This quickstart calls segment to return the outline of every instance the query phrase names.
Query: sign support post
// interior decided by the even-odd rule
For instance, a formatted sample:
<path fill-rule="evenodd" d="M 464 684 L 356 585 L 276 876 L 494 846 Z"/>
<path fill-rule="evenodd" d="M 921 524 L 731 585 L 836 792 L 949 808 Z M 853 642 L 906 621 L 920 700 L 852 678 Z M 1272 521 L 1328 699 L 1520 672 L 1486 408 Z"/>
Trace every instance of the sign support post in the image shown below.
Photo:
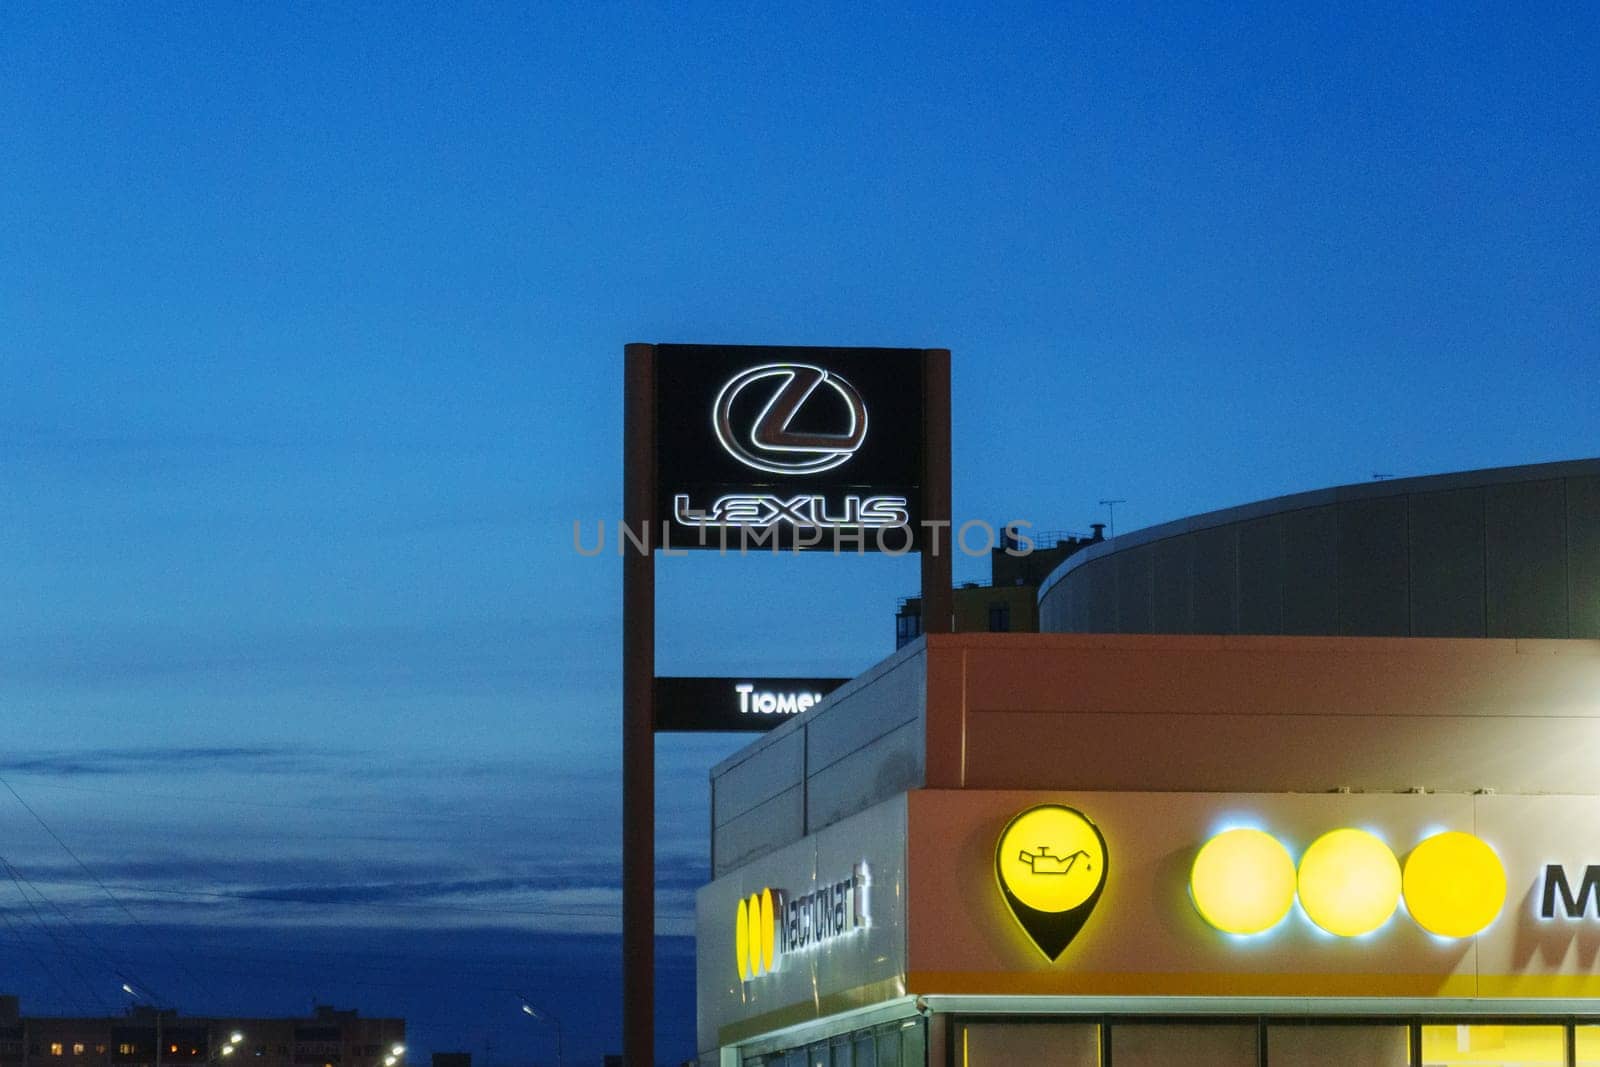
<path fill-rule="evenodd" d="M 923 633 L 950 633 L 953 625 L 953 558 L 957 531 L 952 524 L 950 353 L 948 349 L 925 349 L 923 365 L 923 461 L 922 482 L 924 521 L 931 524 L 943 523 L 942 531 L 937 525 L 928 525 L 925 536 L 929 538 L 920 555 Z"/>
<path fill-rule="evenodd" d="M 619 546 L 623 548 L 623 810 L 622 848 L 623 1057 L 627 1067 L 654 1067 L 654 911 L 655 747 L 654 743 L 656 459 L 655 347 L 647 344 L 628 344 L 625 349 L 624 448 L 624 524 L 641 537 L 640 545 L 628 546 L 626 533 L 619 532 Z"/>

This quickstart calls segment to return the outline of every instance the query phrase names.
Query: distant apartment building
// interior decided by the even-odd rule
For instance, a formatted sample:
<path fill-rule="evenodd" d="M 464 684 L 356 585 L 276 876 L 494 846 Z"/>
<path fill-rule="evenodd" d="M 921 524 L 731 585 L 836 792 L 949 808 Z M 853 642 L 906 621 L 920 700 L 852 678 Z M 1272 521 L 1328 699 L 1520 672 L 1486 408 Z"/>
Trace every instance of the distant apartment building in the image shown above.
<path fill-rule="evenodd" d="M 0 996 L 0 1067 L 196 1067 L 237 1063 L 251 1067 L 391 1067 L 404 1056 L 405 1020 L 398 1018 L 362 1018 L 357 1011 L 318 1006 L 309 1018 L 191 1017 L 139 1005 L 121 1016 L 93 1017 L 22 1016 L 17 996 Z"/>
<path fill-rule="evenodd" d="M 1061 532 L 1045 532 L 1029 535 L 1030 544 L 1003 533 L 1001 544 L 990 551 L 991 574 L 989 583 L 965 582 L 953 589 L 952 603 L 954 632 L 1038 632 L 1037 592 L 1048 576 L 1068 557 L 1082 549 L 1104 541 L 1104 524 L 1092 524 L 1093 534 L 1087 537 Z M 900 648 L 923 635 L 921 596 L 910 596 L 898 602 L 896 614 L 896 649 Z"/>

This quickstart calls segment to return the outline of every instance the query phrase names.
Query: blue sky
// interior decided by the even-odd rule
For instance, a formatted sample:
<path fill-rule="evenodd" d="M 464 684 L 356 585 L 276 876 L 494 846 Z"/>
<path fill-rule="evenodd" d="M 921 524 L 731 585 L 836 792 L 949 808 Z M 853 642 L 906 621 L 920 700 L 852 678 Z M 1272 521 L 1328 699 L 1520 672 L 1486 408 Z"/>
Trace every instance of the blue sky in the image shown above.
<path fill-rule="evenodd" d="M 1596 455 L 1600 330 L 1600 93 L 1594 8 L 1168 6 L 1154 9 L 516 5 L 10 5 L 0 8 L 0 693 L 9 739 L 0 774 L 142 920 L 360 954 L 379 936 L 470 956 L 483 929 L 605 938 L 617 930 L 619 564 L 572 553 L 571 523 L 616 519 L 620 496 L 621 345 L 630 340 L 951 347 L 957 516 L 1084 530 L 1115 496 L 1121 530 L 1274 495 L 1367 479 Z M 914 560 L 723 560 L 699 556 L 662 567 L 662 673 L 853 674 L 892 650 L 893 601 L 917 587 Z M 690 889 L 705 869 L 705 772 L 736 740 L 662 738 L 662 929 L 688 933 Z M 84 924 L 123 921 L 37 822 L 0 789 L 5 857 Z M 528 995 L 562 1002 L 578 1049 L 615 1047 L 615 1016 L 584 1007 L 612 993 L 598 973 L 583 994 L 546 975 Z M 353 984 L 340 995 L 368 1010 L 427 1016 L 427 993 Z M 204 985 L 299 1008 L 243 970 Z M 510 1019 L 493 1056 L 548 1055 Z M 31 1006 L 68 1011 L 65 991 L 43 981 L 20 991 Z M 477 1043 L 458 1005 L 433 1040 Z M 687 1055 L 681 994 L 665 1051 Z M 306 997 L 329 960 L 303 955 Z M 216 1007 L 173 981 L 185 1011 Z"/>

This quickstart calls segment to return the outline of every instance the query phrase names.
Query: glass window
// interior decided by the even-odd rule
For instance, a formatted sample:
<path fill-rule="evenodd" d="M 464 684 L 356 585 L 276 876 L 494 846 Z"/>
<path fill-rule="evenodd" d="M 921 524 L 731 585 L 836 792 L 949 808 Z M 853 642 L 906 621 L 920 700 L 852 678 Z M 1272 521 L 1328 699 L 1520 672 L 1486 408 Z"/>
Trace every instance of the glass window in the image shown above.
<path fill-rule="evenodd" d="M 1575 1037 L 1576 1067 L 1600 1067 L 1600 1026 L 1590 1026 L 1580 1025 L 1575 1027 Z"/>
<path fill-rule="evenodd" d="M 63 1044 L 59 1042 L 52 1042 L 49 1047 L 51 1056 L 63 1056 Z"/>
<path fill-rule="evenodd" d="M 1100 1038 L 1098 1024 L 1074 1022 L 1034 1021 L 969 1023 L 961 1027 L 959 1067 L 1098 1067 L 1100 1060 Z M 1121 1067 L 1120 1048 L 1116 1060 Z"/>
<path fill-rule="evenodd" d="M 829 1048 L 827 1042 L 820 1042 L 810 1046 L 807 1050 L 807 1067 L 830 1067 Z"/>
<path fill-rule="evenodd" d="M 1344 1025 L 1275 1023 L 1268 1024 L 1268 1061 L 1271 1067 L 1320 1067 L 1334 1062 L 1343 1067 L 1408 1067 L 1410 1055 L 1408 1027 L 1401 1025 Z"/>
<path fill-rule="evenodd" d="M 990 605 L 988 610 L 989 614 L 988 625 L 989 632 L 1010 632 L 1010 606 L 1006 603 L 996 603 Z"/>
<path fill-rule="evenodd" d="M 876 1043 L 872 1034 L 869 1032 L 856 1035 L 853 1041 L 852 1046 L 853 1067 L 876 1067 Z"/>
<path fill-rule="evenodd" d="M 1113 1063 L 1118 1067 L 1212 1067 L 1253 1067 L 1257 1062 L 1257 1028 L 1253 1025 L 1217 1024 L 1114 1024 L 1111 1029 Z"/>
<path fill-rule="evenodd" d="M 1464 1024 L 1460 1025 L 1427 1025 L 1422 1027 L 1423 1067 L 1456 1067 L 1460 1065 L 1503 1067 L 1562 1067 L 1565 1063 L 1565 1031 L 1563 1026 Z"/>

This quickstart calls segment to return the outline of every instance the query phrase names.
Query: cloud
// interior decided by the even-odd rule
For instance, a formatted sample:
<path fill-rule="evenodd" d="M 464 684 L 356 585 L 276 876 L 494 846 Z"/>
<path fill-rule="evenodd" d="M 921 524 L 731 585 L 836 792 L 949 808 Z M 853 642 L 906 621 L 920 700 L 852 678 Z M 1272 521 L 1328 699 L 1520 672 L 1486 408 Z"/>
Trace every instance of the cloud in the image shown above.
<path fill-rule="evenodd" d="M 118 747 L 43 751 L 32 753 L 14 751 L 0 756 L 0 775 L 12 773 L 72 777 L 143 775 L 163 771 L 179 774 L 201 769 L 253 774 L 299 773 L 314 768 L 322 757 L 300 748 L 270 745 L 235 746 Z"/>
<path fill-rule="evenodd" d="M 495 617 L 334 625 L 235 623 L 227 629 L 146 620 L 136 625 L 76 620 L 67 628 L 28 630 L 8 638 L 12 652 L 0 666 L 0 681 L 53 692 L 86 688 L 97 691 L 176 687 L 191 694 L 196 683 L 237 685 L 257 697 L 289 691 L 358 691 L 380 698 L 463 693 L 501 695 L 508 691 L 550 693 L 563 690 L 588 696 L 611 676 L 591 657 L 573 656 L 572 647 L 598 647 L 614 637 L 615 620 L 600 609 L 584 613 L 568 610 L 560 620 Z"/>
<path fill-rule="evenodd" d="M 616 930 L 620 915 L 620 862 L 613 856 L 515 864 L 515 870 L 465 869 L 459 864 L 391 862 L 370 865 L 333 863 L 313 857 L 246 860 L 197 855 L 98 864 L 93 868 L 101 886 L 75 865 L 60 861 L 15 865 L 28 891 L 0 892 L 0 914 L 27 916 L 37 899 L 87 920 L 119 914 L 123 908 L 170 917 L 193 913 L 205 922 L 228 924 L 270 918 L 274 921 L 345 918 L 364 923 L 437 924 L 440 912 L 451 913 L 456 921 L 521 928 L 536 926 Z M 692 921 L 693 893 L 709 877 L 704 860 L 698 857 L 665 852 L 657 862 L 658 904 L 677 929 Z"/>

